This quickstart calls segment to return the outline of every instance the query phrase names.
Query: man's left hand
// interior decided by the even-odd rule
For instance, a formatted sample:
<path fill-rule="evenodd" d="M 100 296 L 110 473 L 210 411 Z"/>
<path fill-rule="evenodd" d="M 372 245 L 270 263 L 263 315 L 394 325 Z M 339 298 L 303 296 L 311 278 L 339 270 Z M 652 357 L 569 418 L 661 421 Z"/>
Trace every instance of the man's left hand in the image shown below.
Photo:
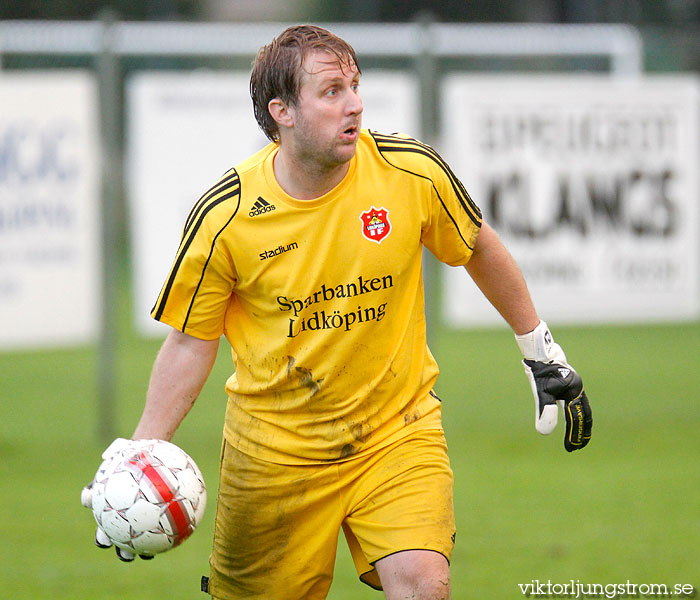
<path fill-rule="evenodd" d="M 592 429 L 592 411 L 580 376 L 567 362 L 565 354 L 559 345 L 555 342 L 545 322 L 541 321 L 536 329 L 524 335 L 516 335 L 516 340 L 524 356 L 523 364 L 534 396 L 536 416 L 535 425 L 538 432 L 547 435 L 553 431 L 557 423 L 557 405 L 562 408 L 566 421 L 566 429 L 564 443 L 566 450 L 570 452 L 585 447 L 590 440 Z"/>
<path fill-rule="evenodd" d="M 560 406 L 564 413 L 566 421 L 566 428 L 564 442 L 566 450 L 570 452 L 585 447 L 590 440 L 592 428 L 592 413 L 588 399 L 584 390 L 581 378 L 575 370 L 569 366 L 555 362 L 549 363 L 524 359 L 523 364 L 535 396 L 536 410 L 540 416 L 544 413 L 546 408 L 550 406 L 554 407 L 554 425 L 556 425 L 556 404 Z"/>

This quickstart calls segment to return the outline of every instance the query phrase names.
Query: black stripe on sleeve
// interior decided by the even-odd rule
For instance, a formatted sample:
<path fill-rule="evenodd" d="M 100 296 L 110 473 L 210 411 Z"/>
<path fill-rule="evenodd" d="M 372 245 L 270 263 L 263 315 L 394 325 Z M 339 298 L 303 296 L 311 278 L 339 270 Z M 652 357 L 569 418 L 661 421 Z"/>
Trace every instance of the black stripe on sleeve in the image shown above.
<path fill-rule="evenodd" d="M 223 230 L 231 221 L 236 214 L 240 205 L 240 183 L 237 173 L 234 178 L 230 179 L 227 187 L 216 186 L 219 195 L 210 196 L 208 201 L 198 203 L 198 208 L 191 213 L 188 219 L 188 225 L 185 229 L 177 256 L 167 281 L 164 286 L 158 301 L 152 310 L 155 319 L 160 321 L 179 269 L 206 215 L 218 205 L 233 198 L 237 198 L 236 204 L 231 216 L 214 238 L 210 251 L 202 271 L 199 281 L 188 310 L 187 319 L 189 316 L 193 301 L 200 286 L 213 251 L 215 241 Z"/>
<path fill-rule="evenodd" d="M 474 249 L 465 239 L 458 224 L 443 200 L 439 192 L 430 177 L 422 174 L 416 173 L 395 165 L 388 160 L 386 156 L 382 155 L 384 159 L 394 168 L 430 182 L 432 187 L 436 194 L 445 212 L 454 225 L 459 235 L 463 242 L 472 252 Z"/>
<path fill-rule="evenodd" d="M 184 332 L 192 310 L 196 296 L 200 288 L 216 244 L 217 239 L 231 222 L 237 213 L 238 209 L 240 206 L 240 194 L 239 196 L 239 202 L 237 203 L 236 208 L 230 217 L 213 238 L 207 259 L 201 273 L 200 278 L 194 293 L 193 293 L 187 313 L 186 317 L 182 325 L 182 331 Z"/>
<path fill-rule="evenodd" d="M 228 172 L 215 184 L 200 197 L 191 210 L 186 220 L 183 230 L 183 237 L 202 208 L 213 196 L 221 190 L 234 182 L 238 179 L 238 175 L 234 168 Z"/>
<path fill-rule="evenodd" d="M 390 135 L 384 135 L 372 131 L 371 134 L 375 140 L 378 149 L 383 156 L 385 152 L 405 152 L 421 154 L 433 160 L 446 174 L 458 199 L 471 220 L 476 226 L 480 227 L 482 218 L 481 211 L 471 198 L 464 186 L 441 156 L 431 147 L 412 138 L 406 138 Z"/>

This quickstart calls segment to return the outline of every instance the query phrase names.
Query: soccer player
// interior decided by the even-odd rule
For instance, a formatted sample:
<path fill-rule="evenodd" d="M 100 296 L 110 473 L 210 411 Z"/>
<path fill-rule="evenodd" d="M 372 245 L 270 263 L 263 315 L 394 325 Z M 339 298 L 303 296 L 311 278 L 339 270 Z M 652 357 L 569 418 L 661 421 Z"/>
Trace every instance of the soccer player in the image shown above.
<path fill-rule="evenodd" d="M 591 436 L 591 413 L 580 379 L 535 311 L 519 268 L 448 165 L 431 147 L 404 135 L 386 135 L 361 128 L 360 68 L 353 47 L 326 30 L 308 25 L 291 27 L 259 51 L 252 70 L 250 86 L 257 122 L 272 142 L 222 176 L 194 206 L 186 222 L 180 247 L 151 315 L 172 327 L 154 364 L 144 410 L 132 438 L 170 439 L 198 396 L 214 362 L 222 334 L 230 342 L 235 370 L 225 386 L 228 395 L 211 569 L 205 588 L 216 599 L 325 599 L 331 583 L 338 533 L 342 527 L 361 580 L 392 598 L 434 599 L 450 597 L 449 560 L 455 537 L 452 495 L 453 483 L 441 421 L 441 401 L 432 390 L 439 370 L 427 346 L 421 262 L 423 246 L 448 265 L 463 266 L 514 331 L 534 395 L 538 430 L 549 433 L 557 422 L 557 402 L 565 409 L 567 450 L 583 448 Z"/>

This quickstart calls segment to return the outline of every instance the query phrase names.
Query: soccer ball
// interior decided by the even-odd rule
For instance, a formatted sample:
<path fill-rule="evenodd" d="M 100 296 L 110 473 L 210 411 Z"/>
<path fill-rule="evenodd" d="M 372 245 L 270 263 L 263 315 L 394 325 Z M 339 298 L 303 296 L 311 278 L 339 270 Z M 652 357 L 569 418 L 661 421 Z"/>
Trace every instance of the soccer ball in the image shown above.
<path fill-rule="evenodd" d="M 132 442 L 123 450 L 105 460 L 100 466 L 95 476 L 92 488 L 92 512 L 99 526 L 116 546 L 131 553 L 148 556 L 164 552 L 179 545 L 191 535 L 202 519 L 206 503 L 206 488 L 201 472 L 191 457 L 176 445 L 162 440 L 139 440 Z"/>

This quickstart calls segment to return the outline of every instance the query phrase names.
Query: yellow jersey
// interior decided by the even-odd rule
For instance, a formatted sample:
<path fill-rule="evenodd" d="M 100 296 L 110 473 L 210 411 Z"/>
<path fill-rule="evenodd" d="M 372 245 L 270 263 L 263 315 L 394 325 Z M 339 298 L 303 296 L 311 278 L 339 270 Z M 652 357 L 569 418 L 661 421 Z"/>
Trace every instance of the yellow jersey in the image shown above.
<path fill-rule="evenodd" d="M 303 201 L 287 196 L 275 179 L 272 162 L 279 146 L 271 144 L 226 173 L 195 205 L 187 219 L 176 259 L 153 310 L 152 317 L 190 335 L 209 341 L 225 335 L 231 346 L 235 371 L 226 384 L 228 399 L 224 435 L 240 451 L 262 459 L 285 464 L 306 464 L 343 460 L 378 449 L 415 430 L 441 428 L 440 403 L 432 391 L 439 369 L 427 346 L 422 275 L 422 248 L 427 247 L 439 260 L 454 266 L 467 264 L 481 225 L 481 213 L 460 182 L 434 149 L 408 137 L 363 130 L 343 181 L 322 197 Z"/>

